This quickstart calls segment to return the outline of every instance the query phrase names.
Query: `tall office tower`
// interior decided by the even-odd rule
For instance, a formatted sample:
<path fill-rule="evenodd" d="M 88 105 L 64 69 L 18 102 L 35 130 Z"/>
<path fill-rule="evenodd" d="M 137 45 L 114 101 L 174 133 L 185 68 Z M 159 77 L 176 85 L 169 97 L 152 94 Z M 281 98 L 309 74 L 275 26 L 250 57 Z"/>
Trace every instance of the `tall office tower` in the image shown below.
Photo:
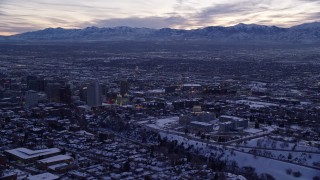
<path fill-rule="evenodd" d="M 88 100 L 87 95 L 87 86 L 83 87 L 81 87 L 79 92 L 80 100 L 87 103 L 87 98 Z"/>
<path fill-rule="evenodd" d="M 72 94 L 70 87 L 71 86 L 66 85 L 68 86 L 61 87 L 60 90 L 60 100 L 61 102 L 67 104 L 71 104 L 72 102 L 72 98 L 71 100 Z"/>
<path fill-rule="evenodd" d="M 27 87 L 29 90 L 33 90 L 38 91 L 38 81 L 37 83 L 38 78 L 35 76 L 27 76 L 26 79 L 27 83 Z"/>
<path fill-rule="evenodd" d="M 39 78 L 37 81 L 38 87 L 38 91 L 45 91 L 46 87 L 48 83 L 48 81 L 44 78 Z"/>
<path fill-rule="evenodd" d="M 40 99 L 40 96 L 37 94 L 39 93 L 33 90 L 30 90 L 26 92 L 25 97 L 25 106 L 28 107 L 36 106 L 38 103 Z"/>
<path fill-rule="evenodd" d="M 120 83 L 120 94 L 123 96 L 128 93 L 130 85 L 128 81 L 126 80 L 122 80 Z"/>
<path fill-rule="evenodd" d="M 6 78 L 2 79 L 0 79 L 0 83 L 3 88 L 8 90 L 11 89 L 12 79 Z"/>
<path fill-rule="evenodd" d="M 102 105 L 102 95 L 101 88 L 98 81 L 95 81 L 93 82 L 88 86 L 87 91 L 87 104 L 91 107 L 97 107 Z"/>
<path fill-rule="evenodd" d="M 4 90 L 5 92 L 4 87 L 3 89 L 0 85 L 0 99 L 4 98 Z"/>
<path fill-rule="evenodd" d="M 45 89 L 45 94 L 46 92 L 49 101 L 52 102 L 60 102 L 60 92 L 61 84 L 56 82 L 54 83 L 48 83 Z"/>

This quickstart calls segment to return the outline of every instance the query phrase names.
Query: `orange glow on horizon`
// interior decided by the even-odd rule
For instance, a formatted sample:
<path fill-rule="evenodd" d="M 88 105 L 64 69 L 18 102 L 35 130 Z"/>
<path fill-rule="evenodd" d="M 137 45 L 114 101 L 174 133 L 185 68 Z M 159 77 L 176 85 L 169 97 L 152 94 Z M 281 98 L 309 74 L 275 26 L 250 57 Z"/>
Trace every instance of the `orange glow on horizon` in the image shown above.
<path fill-rule="evenodd" d="M 0 30 L 0 36 L 9 36 L 17 34 L 18 34 L 20 33 L 12 32 L 1 32 Z"/>

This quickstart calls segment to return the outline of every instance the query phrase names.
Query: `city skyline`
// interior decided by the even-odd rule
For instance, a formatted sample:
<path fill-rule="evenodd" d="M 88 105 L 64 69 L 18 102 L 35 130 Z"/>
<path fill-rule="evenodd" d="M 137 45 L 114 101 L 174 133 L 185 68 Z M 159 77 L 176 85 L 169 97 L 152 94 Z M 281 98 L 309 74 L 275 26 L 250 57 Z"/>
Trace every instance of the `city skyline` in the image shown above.
<path fill-rule="evenodd" d="M 299 24 L 317 21 L 320 21 L 320 1 L 314 0 L 288 0 L 279 2 L 274 0 L 261 0 L 257 1 L 249 0 L 221 0 L 217 2 L 201 0 L 197 1 L 193 0 L 174 0 L 176 1 L 166 0 L 162 1 L 152 0 L 146 2 L 139 0 L 132 1 L 126 0 L 104 2 L 106 1 L 98 0 L 88 2 L 83 0 L 76 1 L 72 0 L 65 1 L 59 0 L 54 1 L 48 0 L 43 1 L 35 0 L 31 0 L 27 2 L 20 0 L 0 0 L 0 35 L 10 35 L 52 27 L 73 28 L 82 28 L 90 26 L 105 27 L 126 26 L 135 27 L 160 28 L 194 29 L 209 26 L 229 26 L 241 23 L 251 24 L 274 25 L 282 27 L 290 27 Z"/>

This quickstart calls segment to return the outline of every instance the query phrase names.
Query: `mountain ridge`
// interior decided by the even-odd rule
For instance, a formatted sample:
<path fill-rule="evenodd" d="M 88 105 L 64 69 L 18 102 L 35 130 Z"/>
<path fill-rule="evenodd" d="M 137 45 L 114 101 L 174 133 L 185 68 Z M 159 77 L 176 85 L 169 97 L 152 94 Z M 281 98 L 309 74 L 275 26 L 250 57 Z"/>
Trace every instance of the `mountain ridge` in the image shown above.
<path fill-rule="evenodd" d="M 103 27 L 101 28 L 93 26 L 80 29 L 65 29 L 60 27 L 56 28 L 48 28 L 41 30 L 35 31 L 9 36 L 0 36 L 0 41 L 113 41 L 142 40 L 146 41 L 151 40 L 159 41 L 168 40 L 196 40 L 219 41 L 229 42 L 238 41 L 272 42 L 284 42 L 307 43 L 320 43 L 320 22 L 314 22 L 312 23 L 306 23 L 288 28 L 284 28 L 275 26 L 269 26 L 254 24 L 244 24 L 242 23 L 232 26 L 225 27 L 221 26 L 210 26 L 202 28 L 189 30 L 181 29 L 164 28 L 160 29 L 144 28 L 139 28 L 123 26 L 115 27 Z"/>

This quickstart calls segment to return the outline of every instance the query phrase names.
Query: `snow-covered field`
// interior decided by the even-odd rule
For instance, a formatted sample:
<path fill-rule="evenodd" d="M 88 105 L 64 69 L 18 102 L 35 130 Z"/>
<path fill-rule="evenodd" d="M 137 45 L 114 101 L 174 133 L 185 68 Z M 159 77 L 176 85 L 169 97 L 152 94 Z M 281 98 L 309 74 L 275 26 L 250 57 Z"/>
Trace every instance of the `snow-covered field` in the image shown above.
<path fill-rule="evenodd" d="M 235 155 L 228 158 L 230 160 L 235 160 L 241 168 L 241 166 L 250 166 L 255 168 L 258 174 L 265 173 L 271 174 L 274 178 L 282 180 L 283 179 L 296 179 L 291 175 L 287 174 L 286 171 L 288 169 L 292 169 L 292 171 L 300 171 L 302 175 L 299 179 L 304 179 L 309 180 L 316 176 L 319 176 L 320 173 L 319 170 L 314 169 L 285 162 L 262 157 L 256 157 L 255 159 L 253 155 L 252 155 L 240 152 L 235 152 Z"/>
<path fill-rule="evenodd" d="M 271 136 L 270 137 L 264 136 L 266 137 L 262 137 L 249 140 L 241 143 L 240 146 L 254 147 L 263 148 L 274 149 L 287 150 L 304 151 L 320 153 L 320 149 L 316 147 L 305 145 L 307 144 L 303 141 L 300 141 L 296 143 L 291 142 L 289 141 L 293 141 L 293 139 L 289 137 Z M 235 142 L 234 145 L 236 145 Z"/>
<path fill-rule="evenodd" d="M 168 118 L 161 119 L 157 119 L 150 121 L 146 122 L 145 125 L 152 128 L 157 129 L 166 129 L 166 127 L 169 127 L 173 125 L 177 125 L 179 122 L 179 117 L 170 117 Z"/>
<path fill-rule="evenodd" d="M 256 154 L 260 156 L 269 157 L 275 159 L 292 162 L 295 163 L 303 165 L 311 166 L 320 168 L 320 167 L 315 165 L 314 163 L 320 163 L 320 154 L 316 153 L 296 152 L 289 151 L 269 150 L 258 149 L 250 148 L 236 147 L 232 147 L 230 148 L 235 148 L 244 152 L 248 152 L 254 154 Z"/>
<path fill-rule="evenodd" d="M 298 179 L 313 179 L 313 177 L 320 175 L 319 170 L 314 169 L 285 162 L 262 157 L 255 156 L 251 154 L 246 153 L 237 151 L 224 147 L 220 145 L 216 145 L 216 146 L 205 143 L 194 141 L 178 135 L 174 135 L 169 133 L 165 133 L 161 132 L 160 134 L 162 137 L 166 137 L 170 141 L 177 140 L 179 144 L 183 143 L 185 147 L 193 145 L 194 147 L 198 149 L 199 153 L 205 155 L 209 155 L 210 153 L 214 153 L 221 154 L 224 159 L 231 160 L 235 160 L 240 167 L 250 166 L 255 168 L 258 174 L 266 173 L 271 174 L 274 178 L 279 179 L 296 179 L 291 175 L 286 173 L 287 168 L 293 171 L 297 171 L 301 172 L 301 177 Z M 253 143 L 255 142 L 250 142 Z"/>

